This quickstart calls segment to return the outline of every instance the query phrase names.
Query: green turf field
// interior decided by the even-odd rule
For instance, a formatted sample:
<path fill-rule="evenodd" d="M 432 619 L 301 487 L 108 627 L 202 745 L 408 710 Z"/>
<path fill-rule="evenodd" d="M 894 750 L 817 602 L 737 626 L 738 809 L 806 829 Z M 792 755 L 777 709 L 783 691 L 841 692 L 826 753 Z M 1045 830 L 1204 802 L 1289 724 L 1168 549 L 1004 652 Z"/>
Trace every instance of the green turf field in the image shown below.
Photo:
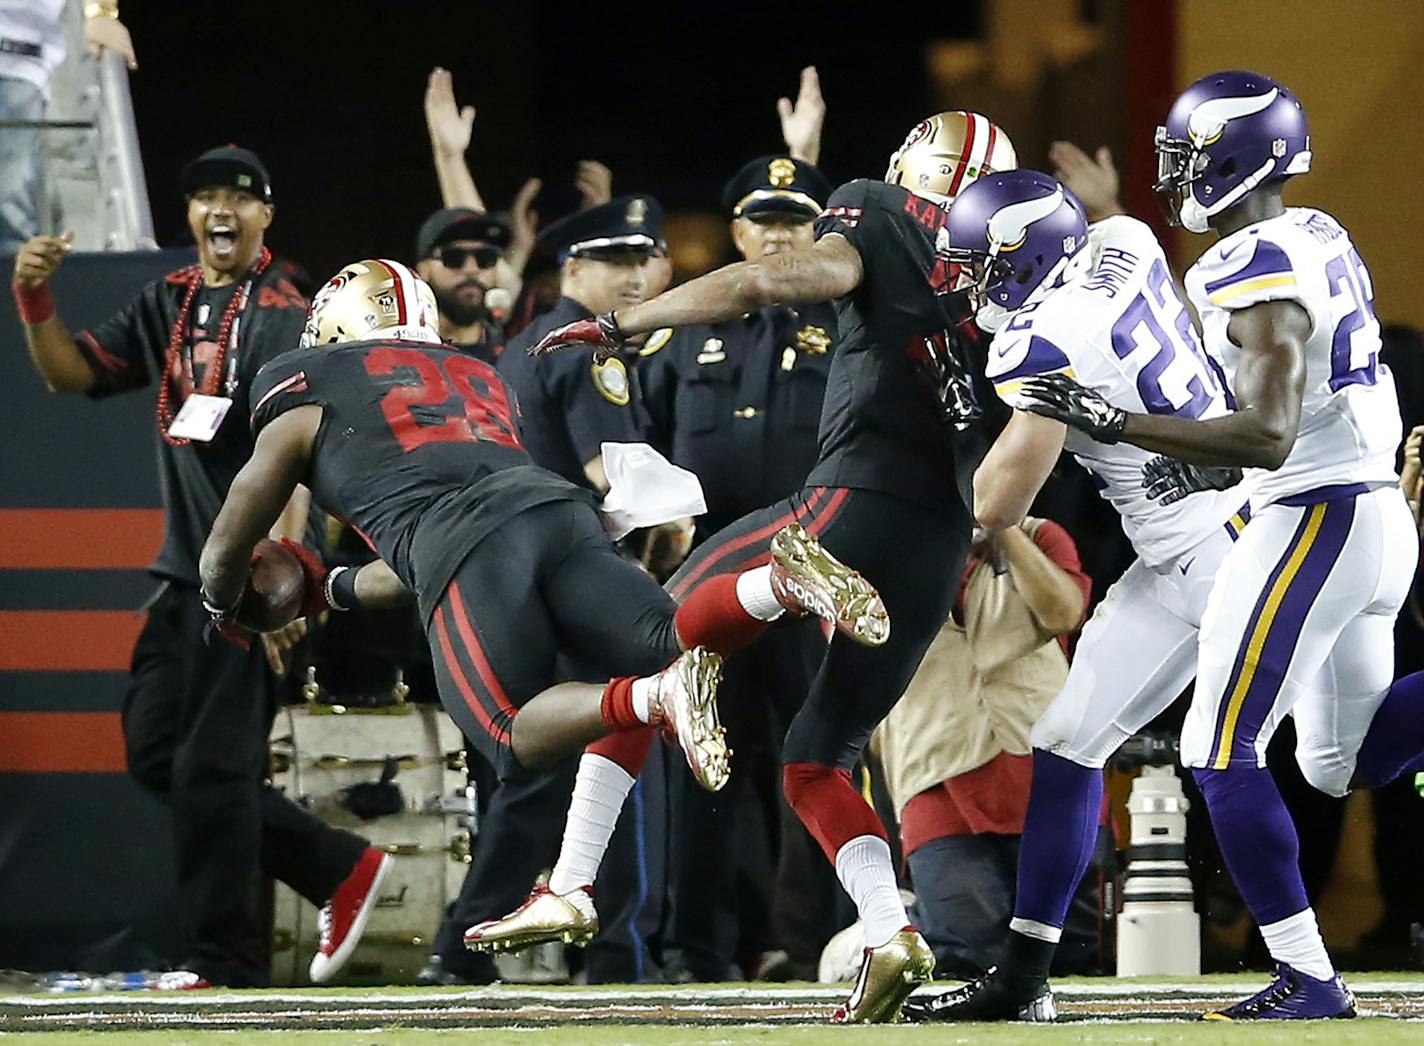
<path fill-rule="evenodd" d="M 748 1046 L 764 1043 L 817 1046 L 821 1043 L 996 1046 L 1001 1043 L 1167 1044 L 1364 1044 L 1424 1041 L 1424 976 L 1411 973 L 1349 976 L 1364 1016 L 1354 1021 L 1236 1025 L 1195 1022 L 1197 1014 L 1242 997 L 1267 983 L 1264 974 L 1167 980 L 1072 979 L 1056 984 L 1061 1021 L 1058 1025 L 960 1025 L 839 1028 L 824 1023 L 847 988 L 821 985 L 711 985 L 561 988 L 508 985 L 460 989 L 278 989 L 255 991 L 0 994 L 0 1046 L 9 1042 L 120 1044 L 176 1044 L 297 1043 L 384 1046 L 462 1041 L 491 1046 Z"/>

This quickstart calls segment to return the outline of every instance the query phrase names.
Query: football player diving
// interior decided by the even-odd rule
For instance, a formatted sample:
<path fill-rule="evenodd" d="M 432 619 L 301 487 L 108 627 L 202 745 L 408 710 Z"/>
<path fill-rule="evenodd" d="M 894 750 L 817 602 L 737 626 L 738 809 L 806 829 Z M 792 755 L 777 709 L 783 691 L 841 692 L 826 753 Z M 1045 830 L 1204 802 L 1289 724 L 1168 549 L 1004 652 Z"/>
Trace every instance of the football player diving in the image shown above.
<path fill-rule="evenodd" d="M 785 610 L 807 612 L 801 593 L 845 628 L 889 628 L 878 600 L 860 577 L 820 551 L 814 539 L 793 527 L 761 537 L 771 562 L 704 588 L 680 607 L 641 569 L 619 556 L 586 492 L 531 463 L 517 439 L 513 405 L 501 380 L 486 363 L 439 343 L 435 299 L 429 287 L 400 263 L 372 259 L 344 267 L 315 297 L 301 347 L 262 368 L 253 389 L 254 453 L 235 480 L 202 552 L 200 570 L 205 601 L 219 625 L 230 628 L 247 582 L 252 552 L 297 484 L 307 484 L 320 506 L 354 526 L 381 558 L 356 570 L 326 572 L 311 553 L 294 545 L 307 573 L 303 614 L 404 601 L 413 592 L 431 647 L 442 705 L 501 775 L 544 766 L 610 734 L 656 725 L 674 734 L 698 783 L 714 791 L 724 785 L 730 768 L 714 701 L 721 657 L 749 641 Z M 565 650 L 613 676 L 607 684 L 556 683 L 555 655 Z"/>

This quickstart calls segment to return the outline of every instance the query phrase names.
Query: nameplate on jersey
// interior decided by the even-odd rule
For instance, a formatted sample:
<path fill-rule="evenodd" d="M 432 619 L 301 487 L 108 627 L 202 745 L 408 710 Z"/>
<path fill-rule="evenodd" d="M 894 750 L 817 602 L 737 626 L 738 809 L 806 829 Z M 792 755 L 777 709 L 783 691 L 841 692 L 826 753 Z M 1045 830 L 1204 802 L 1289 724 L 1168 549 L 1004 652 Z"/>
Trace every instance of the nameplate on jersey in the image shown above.
<path fill-rule="evenodd" d="M 722 339 L 716 338 L 708 338 L 696 358 L 696 364 L 703 365 L 719 363 L 726 359 L 726 353 L 723 348 L 724 343 Z"/>
<path fill-rule="evenodd" d="M 168 435 L 176 439 L 185 439 L 197 442 L 209 442 L 215 437 L 233 403 L 232 398 L 199 394 L 188 395 L 169 427 Z"/>

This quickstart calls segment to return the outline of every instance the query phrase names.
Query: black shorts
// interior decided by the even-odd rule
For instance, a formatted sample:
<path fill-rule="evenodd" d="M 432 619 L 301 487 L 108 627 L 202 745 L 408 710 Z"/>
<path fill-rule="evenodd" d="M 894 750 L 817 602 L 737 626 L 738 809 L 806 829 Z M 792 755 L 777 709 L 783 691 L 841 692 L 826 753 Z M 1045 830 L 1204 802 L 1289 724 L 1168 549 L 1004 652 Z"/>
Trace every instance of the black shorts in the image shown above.
<path fill-rule="evenodd" d="M 462 562 L 436 604 L 427 627 L 442 704 L 463 731 L 503 777 L 519 768 L 510 746 L 512 721 L 520 706 L 561 679 L 555 660 L 563 652 L 608 677 L 651 674 L 662 669 L 681 652 L 674 624 L 675 603 L 644 570 L 619 555 L 591 506 L 562 500 L 519 512 L 480 542 Z"/>
<path fill-rule="evenodd" d="M 863 574 L 879 590 L 891 619 L 888 643 L 871 649 L 837 634 L 830 645 L 805 703 L 793 720 L 783 748 L 783 762 L 811 762 L 843 769 L 853 767 L 871 733 L 903 693 L 930 643 L 948 618 L 964 567 L 972 527 L 967 512 L 936 510 L 882 492 L 858 488 L 809 487 L 786 500 L 743 517 L 702 544 L 666 585 L 673 597 L 681 602 L 704 579 L 769 563 L 769 541 L 782 526 L 798 521 L 834 555 Z"/>

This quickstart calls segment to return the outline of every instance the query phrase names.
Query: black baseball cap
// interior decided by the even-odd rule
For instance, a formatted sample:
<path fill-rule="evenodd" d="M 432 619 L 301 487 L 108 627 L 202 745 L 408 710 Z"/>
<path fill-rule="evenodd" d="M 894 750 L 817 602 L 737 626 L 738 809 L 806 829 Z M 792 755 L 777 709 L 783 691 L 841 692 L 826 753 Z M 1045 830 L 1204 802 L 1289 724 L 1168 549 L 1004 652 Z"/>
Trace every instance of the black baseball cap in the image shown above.
<path fill-rule="evenodd" d="M 820 213 L 832 190 L 832 184 L 815 165 L 783 155 L 768 155 L 748 162 L 726 184 L 723 191 L 723 204 L 734 218 L 760 213 L 780 213 L 814 218 Z"/>
<path fill-rule="evenodd" d="M 511 230 L 508 222 L 500 216 L 487 214 L 469 208 L 455 207 L 440 210 L 429 216 L 417 231 L 415 259 L 430 258 L 437 247 L 455 240 L 468 240 L 489 244 L 502 250 L 510 246 Z"/>
<path fill-rule="evenodd" d="M 182 172 L 181 184 L 184 195 L 189 196 L 202 189 L 213 187 L 227 187 L 249 192 L 264 202 L 273 202 L 270 177 L 260 158 L 253 151 L 231 144 L 207 150 L 187 165 Z"/>
<path fill-rule="evenodd" d="M 607 203 L 574 213 L 550 225 L 539 234 L 538 245 L 561 257 L 605 257 L 610 255 L 634 253 L 650 254 L 666 245 L 661 230 L 662 207 L 657 200 L 647 195 L 635 194 L 617 198 Z"/>

